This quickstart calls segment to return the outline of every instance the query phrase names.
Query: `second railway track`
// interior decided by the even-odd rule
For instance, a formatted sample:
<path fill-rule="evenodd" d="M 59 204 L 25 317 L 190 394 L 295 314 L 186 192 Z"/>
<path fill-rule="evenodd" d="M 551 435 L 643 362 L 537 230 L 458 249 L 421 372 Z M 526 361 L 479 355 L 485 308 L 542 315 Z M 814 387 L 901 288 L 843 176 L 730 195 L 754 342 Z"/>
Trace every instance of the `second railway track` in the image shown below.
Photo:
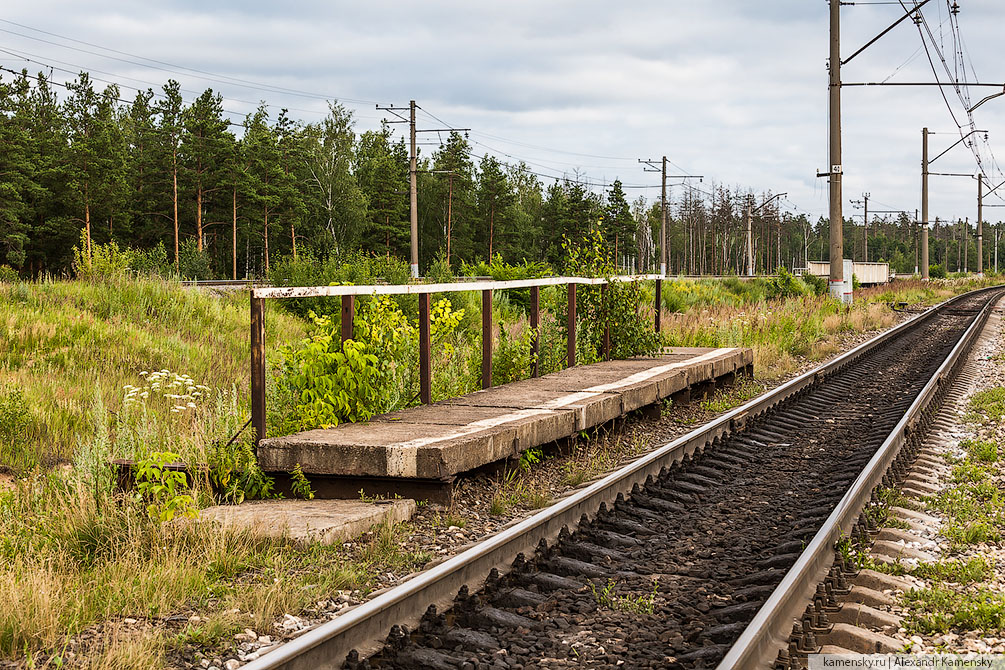
<path fill-rule="evenodd" d="M 799 594 L 789 596 L 781 608 L 776 590 L 794 563 L 819 580 L 819 559 L 808 568 L 804 551 L 866 466 L 916 402 L 987 305 L 1002 292 L 985 290 L 962 296 L 905 323 L 815 371 L 798 378 L 659 449 L 553 506 L 249 664 L 246 668 L 412 668 L 449 669 L 599 667 L 624 668 L 715 668 L 742 634 L 754 650 L 742 657 L 746 668 L 762 664 L 779 635 L 745 631 L 755 615 L 763 620 L 766 603 L 786 615 Z M 373 640 L 386 638 L 374 656 Z"/>

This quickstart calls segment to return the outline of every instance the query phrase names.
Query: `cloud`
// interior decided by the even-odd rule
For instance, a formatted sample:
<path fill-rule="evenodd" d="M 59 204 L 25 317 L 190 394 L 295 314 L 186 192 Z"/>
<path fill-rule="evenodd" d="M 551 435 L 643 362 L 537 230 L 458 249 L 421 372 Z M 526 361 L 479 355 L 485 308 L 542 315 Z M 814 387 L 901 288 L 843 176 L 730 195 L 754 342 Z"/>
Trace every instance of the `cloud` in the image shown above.
<path fill-rule="evenodd" d="M 222 75 L 220 79 L 168 66 L 169 72 L 82 52 L 99 50 L 76 43 L 69 49 L 2 32 L 0 46 L 92 69 L 159 85 L 171 76 L 193 93 L 210 86 L 224 94 L 228 110 L 244 115 L 263 100 L 309 122 L 325 113 L 324 95 L 340 98 L 356 110 L 360 131 L 378 125 L 380 116 L 373 102 L 404 104 L 410 99 L 449 124 L 475 129 L 474 139 L 516 159 L 529 160 L 551 175 L 582 167 L 593 177 L 656 185 L 654 175 L 643 173 L 634 159 L 666 154 L 685 169 L 727 184 L 789 192 L 790 199 L 815 216 L 827 213 L 826 181 L 814 175 L 827 164 L 827 6 L 825 2 L 720 0 L 700 3 L 648 0 L 617 4 L 595 0 L 474 2 L 457 0 L 269 3 L 254 1 L 228 5 L 178 0 L 153 4 L 119 0 L 87 4 L 43 1 L 13 5 L 5 16 L 10 20 L 132 54 Z M 849 200 L 866 191 L 890 206 L 912 210 L 919 205 L 920 127 L 950 132 L 933 137 L 933 150 L 953 143 L 955 126 L 937 89 L 930 88 L 848 88 L 843 91 L 845 194 Z M 932 81 L 932 73 L 915 26 L 907 21 L 845 67 L 845 81 Z M 1000 26 L 1005 25 L 1005 7 L 995 0 L 968 0 L 959 18 L 969 57 L 981 78 L 1005 81 L 998 52 Z M 855 6 L 842 8 L 843 54 L 848 55 L 898 17 L 898 6 Z M 963 179 L 932 180 L 932 217 L 975 216 L 975 188 Z M 989 102 L 974 115 L 994 141 L 1005 139 L 1005 100 Z M 955 69 L 945 2 L 937 0 L 926 7 L 928 22 Z M 973 170 L 973 156 L 960 147 L 939 161 L 948 172 Z M 57 42 L 62 40 L 2 23 L 0 28 Z M 959 116 L 962 106 L 953 91 L 945 91 Z M 4 56 L 1 65 L 19 67 L 25 63 Z M 242 85 L 236 78 L 265 85 Z"/>

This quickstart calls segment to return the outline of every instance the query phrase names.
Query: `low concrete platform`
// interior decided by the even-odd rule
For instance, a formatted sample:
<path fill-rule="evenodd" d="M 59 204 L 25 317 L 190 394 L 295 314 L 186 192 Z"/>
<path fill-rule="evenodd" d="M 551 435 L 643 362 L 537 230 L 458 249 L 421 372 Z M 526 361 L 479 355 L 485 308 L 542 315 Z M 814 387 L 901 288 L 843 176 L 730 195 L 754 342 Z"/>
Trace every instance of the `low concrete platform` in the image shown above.
<path fill-rule="evenodd" d="M 690 391 L 707 392 L 715 383 L 732 381 L 737 373 L 752 371 L 753 354 L 749 349 L 673 348 L 658 356 L 604 362 L 570 369 L 477 392 L 425 406 L 420 406 L 382 415 L 365 424 L 344 424 L 332 429 L 319 429 L 262 441 L 258 449 L 259 464 L 266 472 L 289 472 L 299 463 L 308 476 L 367 477 L 448 482 L 454 475 L 519 454 L 525 450 L 560 440 L 670 397 L 684 400 Z"/>
<path fill-rule="evenodd" d="M 280 500 L 250 501 L 237 505 L 214 506 L 200 511 L 200 520 L 216 522 L 228 527 L 235 527 L 270 537 L 288 537 L 297 541 L 308 542 L 316 541 L 331 544 L 356 538 L 387 519 L 396 524 L 411 519 L 417 508 L 416 503 L 409 499 L 384 500 L 373 502 L 347 500 Z"/>

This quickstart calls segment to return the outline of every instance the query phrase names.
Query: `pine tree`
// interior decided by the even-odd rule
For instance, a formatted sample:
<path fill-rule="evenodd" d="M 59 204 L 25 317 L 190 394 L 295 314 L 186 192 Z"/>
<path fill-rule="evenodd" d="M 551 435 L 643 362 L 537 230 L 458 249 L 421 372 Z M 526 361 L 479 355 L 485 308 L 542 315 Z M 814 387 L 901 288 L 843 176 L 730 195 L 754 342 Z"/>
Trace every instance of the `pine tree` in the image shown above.
<path fill-rule="evenodd" d="M 223 176 L 225 168 L 227 150 L 230 144 L 227 131 L 229 123 L 223 116 L 222 96 L 208 89 L 188 107 L 182 111 L 182 123 L 183 133 L 179 147 L 183 174 L 193 190 L 195 198 L 195 218 L 197 249 L 201 252 L 204 248 L 204 214 L 206 207 L 206 200 L 223 187 Z"/>
<path fill-rule="evenodd" d="M 29 162 L 32 185 L 30 192 L 30 247 L 26 256 L 30 273 L 34 274 L 47 269 L 55 270 L 65 268 L 69 261 L 71 247 L 80 240 L 79 227 L 69 214 L 72 210 L 68 185 L 70 165 L 69 155 L 68 124 L 63 108 L 44 74 L 39 73 L 27 103 L 31 141 Z"/>
<path fill-rule="evenodd" d="M 150 88 L 145 91 L 138 91 L 122 122 L 125 141 L 130 149 L 127 175 L 128 185 L 128 206 L 132 223 L 133 236 L 130 241 L 132 245 L 147 248 L 163 241 L 166 236 L 166 227 L 168 204 L 158 179 L 159 132 L 156 126 L 156 111 L 151 103 L 155 94 Z"/>
<path fill-rule="evenodd" d="M 602 229 L 607 243 L 612 252 L 617 266 L 621 267 L 621 258 L 632 253 L 635 244 L 636 224 L 628 203 L 620 180 L 616 178 L 607 194 L 607 201 L 604 210 L 604 224 Z"/>
<path fill-rule="evenodd" d="M 514 196 L 512 231 L 507 243 L 514 259 L 544 261 L 546 252 L 546 236 L 542 227 L 543 205 L 542 184 L 525 163 L 521 162 L 508 168 L 508 181 L 511 186 Z"/>
<path fill-rule="evenodd" d="M 481 224 L 475 236 L 479 250 L 486 254 L 485 257 L 490 263 L 495 254 L 503 252 L 504 244 L 500 244 L 508 230 L 511 217 L 509 209 L 514 200 L 506 175 L 497 159 L 492 156 L 485 156 L 480 163 L 476 199 Z"/>
<path fill-rule="evenodd" d="M 113 217 L 117 207 L 122 206 L 125 187 L 125 157 L 115 109 L 118 92 L 117 86 L 110 86 L 99 96 L 93 89 L 87 73 L 81 73 L 77 80 L 67 85 L 71 93 L 65 104 L 66 116 L 69 126 L 69 190 L 77 205 L 77 215 L 84 224 L 85 252 L 90 259 L 92 238 L 92 214 Z"/>
<path fill-rule="evenodd" d="M 356 174 L 360 188 L 366 197 L 368 218 L 361 241 L 363 249 L 374 251 L 381 248 L 386 255 L 407 256 L 409 249 L 408 192 L 408 154 L 403 140 L 392 144 L 389 127 L 385 123 L 379 131 L 368 131 L 361 135 L 356 156 L 357 160 Z"/>
<path fill-rule="evenodd" d="M 433 157 L 432 170 L 440 174 L 426 176 L 421 183 L 426 187 L 419 192 L 420 212 L 425 215 L 420 218 L 421 240 L 420 248 L 428 261 L 441 249 L 446 250 L 448 215 L 450 220 L 450 246 L 452 259 L 471 261 L 484 255 L 477 252 L 476 231 L 477 221 L 473 163 L 470 157 L 470 145 L 466 138 L 457 132 L 451 132 L 445 144 L 441 145 Z"/>
<path fill-rule="evenodd" d="M 0 146 L 4 147 L 0 154 L 0 250 L 6 263 L 17 268 L 23 267 L 26 257 L 25 250 L 29 243 L 28 217 L 30 209 L 26 201 L 34 178 L 30 156 L 30 138 L 28 120 L 25 115 L 30 87 L 26 77 L 23 73 L 10 84 L 0 80 Z"/>
<path fill-rule="evenodd" d="M 264 272 L 268 273 L 270 266 L 270 219 L 274 219 L 281 207 L 287 188 L 288 177 L 284 171 L 281 162 L 282 157 L 275 131 L 269 124 L 266 108 L 263 103 L 248 120 L 244 141 L 244 155 L 247 168 L 245 183 L 249 199 L 257 205 L 257 211 L 260 218 L 256 216 L 251 217 L 253 221 L 257 219 L 261 236 Z"/>
<path fill-rule="evenodd" d="M 174 263 L 176 271 L 180 270 L 179 261 L 179 238 L 180 232 L 179 211 L 179 187 L 178 182 L 180 165 L 179 152 L 183 130 L 183 102 L 180 92 L 180 84 L 172 79 L 163 87 L 164 95 L 163 99 L 157 103 L 156 108 L 159 118 L 158 127 L 161 163 L 161 171 L 170 187 L 171 212 L 169 216 L 173 224 Z"/>

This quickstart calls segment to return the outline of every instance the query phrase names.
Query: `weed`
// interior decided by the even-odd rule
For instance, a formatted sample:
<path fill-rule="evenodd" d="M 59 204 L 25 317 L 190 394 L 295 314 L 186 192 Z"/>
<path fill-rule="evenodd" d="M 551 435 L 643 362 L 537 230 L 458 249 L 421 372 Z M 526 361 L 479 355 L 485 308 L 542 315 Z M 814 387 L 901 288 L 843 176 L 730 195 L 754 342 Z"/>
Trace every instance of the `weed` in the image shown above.
<path fill-rule="evenodd" d="M 616 594 L 616 583 L 614 579 L 609 579 L 606 585 L 599 591 L 594 583 L 589 583 L 592 593 L 598 605 L 619 611 L 636 614 L 653 614 L 658 593 L 658 579 L 653 579 L 651 592 L 647 594 L 634 596 L 632 595 L 620 596 Z"/>
<path fill-rule="evenodd" d="M 505 516 L 509 510 L 509 505 L 506 497 L 500 492 L 496 492 L 491 499 L 489 507 L 489 514 L 493 516 Z"/>
<path fill-rule="evenodd" d="M 990 632 L 996 632 L 1005 627 L 1005 595 L 983 588 L 963 593 L 958 593 L 942 587 L 932 587 L 927 589 L 912 590 L 904 595 L 903 600 L 908 605 L 910 613 L 905 624 L 909 631 L 916 631 L 924 634 L 945 633 L 951 630 Z"/>
<path fill-rule="evenodd" d="M 178 516 L 189 518 L 198 518 L 198 510 L 192 497 L 188 492 L 188 483 L 187 476 L 183 471 L 171 469 L 167 466 L 177 463 L 178 455 L 170 452 L 155 452 L 149 457 L 138 462 L 135 467 L 136 487 L 141 496 L 148 501 L 147 511 L 151 519 L 161 522 L 169 521 Z"/>
<path fill-rule="evenodd" d="M 290 472 L 291 478 L 291 490 L 295 497 L 307 500 L 313 500 L 315 496 L 315 492 L 312 488 L 309 481 L 304 473 L 300 463 L 296 463 L 294 469 Z"/>
<path fill-rule="evenodd" d="M 373 527 L 371 539 L 360 554 L 360 559 L 366 563 L 384 568 L 389 568 L 411 570 L 430 560 L 430 555 L 426 552 L 417 552 L 404 550 L 402 546 L 402 538 L 405 533 L 406 524 L 395 524 L 388 514 L 381 523 Z"/>
<path fill-rule="evenodd" d="M 997 387 L 977 392 L 970 399 L 968 403 L 969 412 L 965 418 L 971 422 L 982 423 L 989 422 L 1001 422 L 1005 414 L 1005 387 Z"/>
<path fill-rule="evenodd" d="M 519 467 L 525 471 L 529 471 L 533 465 L 541 463 L 544 459 L 544 453 L 542 448 L 532 448 L 524 451 L 520 454 Z"/>
<path fill-rule="evenodd" d="M 980 556 L 976 556 L 965 560 L 958 559 L 942 560 L 932 563 L 921 563 L 911 571 L 912 575 L 924 579 L 966 585 L 986 581 L 993 573 L 993 565 L 990 560 Z"/>
<path fill-rule="evenodd" d="M 961 441 L 960 447 L 966 450 L 968 459 L 984 463 L 996 463 L 999 459 L 999 448 L 996 442 L 984 440 L 968 440 Z"/>
<path fill-rule="evenodd" d="M 701 409 L 707 412 L 716 413 L 722 413 L 737 406 L 764 391 L 763 386 L 747 376 L 742 376 L 732 385 L 726 388 L 716 390 L 711 396 L 704 399 L 700 402 Z"/>

